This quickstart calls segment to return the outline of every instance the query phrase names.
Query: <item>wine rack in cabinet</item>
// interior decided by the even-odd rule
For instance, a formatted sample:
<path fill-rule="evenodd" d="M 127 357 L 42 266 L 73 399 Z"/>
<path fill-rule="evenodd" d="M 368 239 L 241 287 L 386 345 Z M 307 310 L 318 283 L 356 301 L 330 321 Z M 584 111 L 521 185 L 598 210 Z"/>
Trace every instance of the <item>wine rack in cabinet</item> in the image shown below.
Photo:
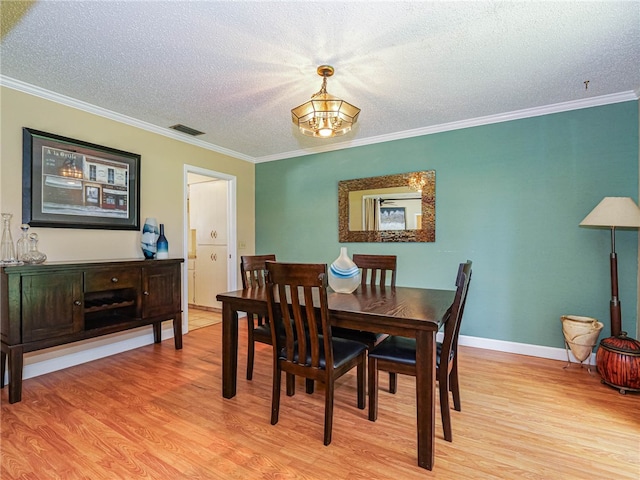
<path fill-rule="evenodd" d="M 161 322 L 173 320 L 175 349 L 182 349 L 181 270 L 182 259 L 70 263 L 60 262 L 38 265 L 2 267 L 0 275 L 1 375 L 0 381 L 3 388 L 7 363 L 9 367 L 9 403 L 21 401 L 22 385 L 23 354 L 29 352 L 152 324 L 155 343 L 161 343 Z"/>

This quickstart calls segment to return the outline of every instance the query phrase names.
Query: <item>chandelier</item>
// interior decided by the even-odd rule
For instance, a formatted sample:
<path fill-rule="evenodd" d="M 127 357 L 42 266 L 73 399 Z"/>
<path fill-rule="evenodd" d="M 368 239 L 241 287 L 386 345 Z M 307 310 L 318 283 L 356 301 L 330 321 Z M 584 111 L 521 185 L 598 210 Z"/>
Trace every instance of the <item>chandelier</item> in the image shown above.
<path fill-rule="evenodd" d="M 323 79 L 321 89 L 311 97 L 309 101 L 291 110 L 293 122 L 305 136 L 328 138 L 343 135 L 350 131 L 352 126 L 357 120 L 360 109 L 341 99 L 327 93 L 326 86 L 328 77 L 334 75 L 334 68 L 327 65 L 322 65 L 317 68 L 317 72 Z"/>

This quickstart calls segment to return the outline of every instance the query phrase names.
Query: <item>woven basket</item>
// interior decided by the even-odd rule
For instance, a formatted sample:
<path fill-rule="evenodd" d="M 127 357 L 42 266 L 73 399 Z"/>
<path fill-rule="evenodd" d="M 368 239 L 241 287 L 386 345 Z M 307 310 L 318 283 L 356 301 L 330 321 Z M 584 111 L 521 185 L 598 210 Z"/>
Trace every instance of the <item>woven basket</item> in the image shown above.
<path fill-rule="evenodd" d="M 593 347 L 596 345 L 599 334 L 603 328 L 603 324 L 594 318 L 570 315 L 561 316 L 563 334 L 566 342 L 574 356 L 579 362 L 583 362 L 591 355 Z"/>

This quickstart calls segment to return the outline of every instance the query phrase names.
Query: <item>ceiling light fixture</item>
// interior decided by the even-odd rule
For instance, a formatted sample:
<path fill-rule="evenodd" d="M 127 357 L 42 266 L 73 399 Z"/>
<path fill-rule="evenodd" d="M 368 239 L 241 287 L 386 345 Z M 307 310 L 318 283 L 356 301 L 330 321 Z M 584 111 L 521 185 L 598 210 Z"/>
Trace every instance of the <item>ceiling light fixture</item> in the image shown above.
<path fill-rule="evenodd" d="M 293 123 L 297 126 L 304 135 L 315 137 L 328 138 L 343 135 L 350 131 L 353 124 L 357 121 L 360 109 L 341 99 L 328 94 L 326 88 L 327 78 L 334 74 L 334 68 L 328 65 L 322 65 L 317 68 L 317 72 L 323 79 L 321 89 L 311 97 L 311 100 L 291 110 Z"/>

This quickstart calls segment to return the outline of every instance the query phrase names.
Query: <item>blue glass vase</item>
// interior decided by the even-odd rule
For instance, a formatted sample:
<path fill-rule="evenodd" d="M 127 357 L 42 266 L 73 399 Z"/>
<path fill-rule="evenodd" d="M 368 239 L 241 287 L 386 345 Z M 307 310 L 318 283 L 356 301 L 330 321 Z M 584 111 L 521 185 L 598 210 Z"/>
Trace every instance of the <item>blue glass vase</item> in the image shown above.
<path fill-rule="evenodd" d="M 160 233 L 156 244 L 157 248 L 157 252 L 156 259 L 165 259 L 169 258 L 168 249 L 168 243 L 167 239 L 164 234 L 164 224 L 160 224 Z"/>
<path fill-rule="evenodd" d="M 142 229 L 141 240 L 141 248 L 144 255 L 145 259 L 151 259 L 155 258 L 157 251 L 157 241 L 159 234 L 158 224 L 155 218 L 150 217 L 146 218 Z"/>

